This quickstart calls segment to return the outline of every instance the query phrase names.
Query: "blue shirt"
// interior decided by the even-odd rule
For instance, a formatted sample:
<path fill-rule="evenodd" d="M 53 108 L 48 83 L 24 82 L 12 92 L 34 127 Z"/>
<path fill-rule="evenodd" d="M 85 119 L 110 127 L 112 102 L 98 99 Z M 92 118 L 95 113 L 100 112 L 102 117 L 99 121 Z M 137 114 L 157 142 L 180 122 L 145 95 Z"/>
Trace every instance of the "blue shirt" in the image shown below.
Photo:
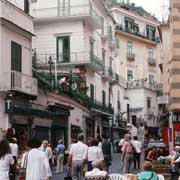
<path fill-rule="evenodd" d="M 141 172 L 138 178 L 138 180 L 158 180 L 159 179 L 156 173 L 152 171 L 145 171 Z"/>
<path fill-rule="evenodd" d="M 56 149 L 59 154 L 64 154 L 65 150 L 65 146 L 63 144 L 59 144 Z"/>

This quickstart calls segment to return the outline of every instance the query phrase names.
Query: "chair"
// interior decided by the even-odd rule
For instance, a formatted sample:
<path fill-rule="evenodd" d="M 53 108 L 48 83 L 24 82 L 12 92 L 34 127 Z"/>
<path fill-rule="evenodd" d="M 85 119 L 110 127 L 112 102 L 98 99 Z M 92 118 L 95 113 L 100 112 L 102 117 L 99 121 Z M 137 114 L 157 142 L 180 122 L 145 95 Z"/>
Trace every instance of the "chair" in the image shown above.
<path fill-rule="evenodd" d="M 158 175 L 159 180 L 165 180 L 164 176 L 159 174 Z"/>
<path fill-rule="evenodd" d="M 90 177 L 85 177 L 84 180 L 111 180 L 109 176 L 106 177 L 102 176 L 92 176 Z"/>
<path fill-rule="evenodd" d="M 110 174 L 109 176 L 111 180 L 129 180 L 127 178 L 122 175 L 118 174 Z"/>

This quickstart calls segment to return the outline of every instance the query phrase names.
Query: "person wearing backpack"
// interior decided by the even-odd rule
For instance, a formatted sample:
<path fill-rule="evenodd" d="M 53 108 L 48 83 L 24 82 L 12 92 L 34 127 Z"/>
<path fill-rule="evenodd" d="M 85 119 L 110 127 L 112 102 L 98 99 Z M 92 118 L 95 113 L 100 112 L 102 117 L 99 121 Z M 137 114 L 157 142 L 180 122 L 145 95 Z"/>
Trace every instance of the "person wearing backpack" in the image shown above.
<path fill-rule="evenodd" d="M 99 146 L 102 150 L 104 157 L 105 164 L 106 168 L 107 173 L 108 172 L 110 164 L 111 164 L 112 156 L 112 149 L 111 145 L 112 146 L 110 142 L 108 140 L 106 135 L 102 135 L 102 141 L 99 145 Z"/>
<path fill-rule="evenodd" d="M 148 161 L 146 161 L 143 163 L 142 170 L 143 170 L 138 177 L 138 180 L 159 180 L 158 175 L 153 171 L 152 170 L 152 163 Z"/>
<path fill-rule="evenodd" d="M 124 138 L 124 142 L 121 151 L 122 149 L 122 155 L 123 169 L 123 173 L 128 174 L 128 173 L 132 173 L 133 171 L 133 163 L 135 150 L 133 149 L 135 149 L 132 143 L 131 142 L 131 138 L 130 134 L 125 134 Z"/>

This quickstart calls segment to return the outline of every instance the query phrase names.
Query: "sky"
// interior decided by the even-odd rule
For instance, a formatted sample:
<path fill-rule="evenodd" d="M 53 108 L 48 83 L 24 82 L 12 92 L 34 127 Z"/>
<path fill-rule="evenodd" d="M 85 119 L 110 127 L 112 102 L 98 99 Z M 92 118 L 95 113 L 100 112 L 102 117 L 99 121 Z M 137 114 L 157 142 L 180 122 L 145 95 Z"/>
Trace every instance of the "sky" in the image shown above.
<path fill-rule="evenodd" d="M 141 6 L 146 10 L 149 12 L 151 12 L 151 14 L 155 14 L 156 17 L 161 21 L 162 21 L 162 17 L 166 17 L 164 18 L 167 19 L 168 13 L 168 4 L 169 0 L 130 0 L 130 2 L 134 2 L 137 5 Z M 164 9 L 163 7 L 164 5 Z"/>

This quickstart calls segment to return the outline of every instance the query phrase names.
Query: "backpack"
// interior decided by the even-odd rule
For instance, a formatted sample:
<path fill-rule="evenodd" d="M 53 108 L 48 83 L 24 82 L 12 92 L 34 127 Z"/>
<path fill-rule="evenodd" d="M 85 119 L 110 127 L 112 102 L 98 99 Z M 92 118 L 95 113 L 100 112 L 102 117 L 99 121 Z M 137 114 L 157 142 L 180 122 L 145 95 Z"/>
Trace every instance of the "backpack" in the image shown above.
<path fill-rule="evenodd" d="M 126 149 L 126 153 L 131 154 L 137 153 L 136 152 L 136 150 L 134 146 L 131 142 L 129 142 L 127 148 Z"/>
<path fill-rule="evenodd" d="M 104 155 L 111 155 L 111 143 L 109 141 L 105 141 L 103 142 L 102 143 L 102 150 Z"/>

